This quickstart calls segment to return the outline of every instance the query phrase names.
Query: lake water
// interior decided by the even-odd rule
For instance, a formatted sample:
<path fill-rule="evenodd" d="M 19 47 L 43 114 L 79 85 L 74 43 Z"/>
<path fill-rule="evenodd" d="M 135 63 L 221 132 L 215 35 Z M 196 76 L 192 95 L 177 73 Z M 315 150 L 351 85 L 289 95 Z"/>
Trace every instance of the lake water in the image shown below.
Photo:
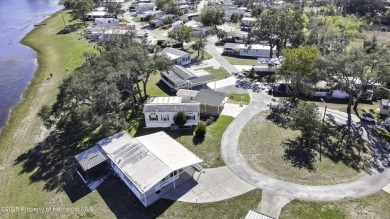
<path fill-rule="evenodd" d="M 7 120 L 11 108 L 19 102 L 24 91 L 32 78 L 37 66 L 36 53 L 30 48 L 20 44 L 20 40 L 29 32 L 34 28 L 34 25 L 39 23 L 56 11 L 60 10 L 62 6 L 58 5 L 58 0 L 0 0 L 0 87 L 0 132 Z"/>

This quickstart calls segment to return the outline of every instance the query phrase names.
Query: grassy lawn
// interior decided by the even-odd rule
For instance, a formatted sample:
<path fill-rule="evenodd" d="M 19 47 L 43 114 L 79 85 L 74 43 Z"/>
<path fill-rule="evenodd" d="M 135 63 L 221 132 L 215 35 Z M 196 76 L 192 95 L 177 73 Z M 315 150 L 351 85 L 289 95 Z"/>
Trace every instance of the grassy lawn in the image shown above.
<path fill-rule="evenodd" d="M 193 47 L 190 46 L 184 46 L 183 52 L 184 51 L 191 54 L 191 59 L 196 59 L 198 55 L 198 51 L 191 48 Z M 212 56 L 206 51 L 204 51 L 204 55 L 203 60 L 207 60 L 212 58 Z M 198 59 L 199 60 L 200 60 L 202 52 L 200 52 Z"/>
<path fill-rule="evenodd" d="M 111 177 L 102 184 L 98 189 L 98 193 L 107 204 L 111 211 L 115 214 L 113 217 L 120 218 L 186 218 L 190 219 L 207 218 L 219 218 L 223 219 L 238 218 L 244 218 L 247 213 L 250 209 L 255 209 L 261 200 L 261 190 L 254 190 L 242 195 L 227 200 L 205 204 L 199 204 L 178 202 L 162 199 L 158 201 L 146 209 L 141 204 L 126 186 L 119 180 L 117 178 Z M 109 218 L 107 217 L 99 217 L 102 218 Z"/>
<path fill-rule="evenodd" d="M 32 148 L 48 134 L 42 127 L 42 122 L 36 115 L 37 113 L 44 104 L 51 104 L 55 101 L 58 91 L 57 86 L 84 62 L 83 52 L 93 52 L 93 45 L 80 38 L 77 32 L 66 34 L 56 34 L 63 29 L 63 21 L 60 13 L 57 13 L 45 21 L 46 25 L 39 26 L 27 35 L 22 42 L 26 45 L 30 46 L 38 52 L 38 58 L 39 66 L 28 88 L 25 92 L 21 103 L 14 107 L 11 114 L 9 123 L 3 130 L 0 137 L 1 152 L 0 157 L 0 191 L 1 195 L 0 206 L 50 207 L 70 207 L 93 206 L 96 210 L 102 206 L 102 202 L 98 203 L 99 197 L 97 193 L 93 193 L 89 196 L 82 199 L 74 203 L 71 202 L 65 192 L 61 192 L 61 189 L 56 189 L 55 179 L 48 175 L 44 178 L 34 177 L 35 167 L 30 172 L 26 173 L 22 164 L 14 164 L 17 157 Z M 11 213 L 5 216 L 3 211 L 0 217 L 11 218 L 33 217 L 36 218 L 59 218 L 63 215 L 68 215 L 65 217 L 78 217 L 87 216 L 88 212 L 57 212 Z M 69 14 L 65 11 L 64 15 L 66 20 L 69 20 Z M 49 178 L 53 183 L 51 186 L 47 184 Z M 49 73 L 53 73 L 53 77 L 49 79 Z M 59 166 L 52 166 L 49 168 L 59 168 Z"/>
<path fill-rule="evenodd" d="M 358 107 L 358 111 L 359 115 L 366 112 L 370 113 L 378 119 L 380 119 L 380 115 L 377 112 L 378 107 L 379 109 L 379 102 L 377 101 L 372 101 L 374 102 L 360 103 L 359 103 Z M 323 108 L 327 105 L 328 109 L 336 110 L 347 113 L 347 103 L 345 102 L 328 102 L 324 103 L 320 101 L 311 101 L 314 103 L 318 106 Z M 355 113 L 352 109 L 352 114 L 356 114 Z"/>
<path fill-rule="evenodd" d="M 174 96 L 174 92 L 171 92 L 170 89 L 164 82 L 160 81 L 160 75 L 158 72 L 157 74 L 151 75 L 149 78 L 147 85 L 148 96 L 154 96 L 158 97 L 169 96 Z"/>
<path fill-rule="evenodd" d="M 208 68 L 204 68 L 202 69 L 208 72 L 215 77 L 219 79 L 223 79 L 231 76 L 227 71 L 225 68 L 221 67 L 217 68 L 219 69 L 215 69 L 212 67 L 206 67 Z"/>
<path fill-rule="evenodd" d="M 353 200 L 349 200 L 329 202 L 314 202 L 295 200 L 290 203 L 286 206 L 283 209 L 280 216 L 281 219 L 295 219 L 297 218 L 314 219 L 320 218 L 325 219 L 332 219 L 345 218 L 354 219 L 377 218 L 390 218 L 390 210 L 389 206 L 390 200 L 390 194 L 383 191 L 380 191 L 376 193 L 362 198 Z"/>
<path fill-rule="evenodd" d="M 301 166 L 295 165 L 300 161 L 285 158 L 285 149 L 282 145 L 285 143 L 291 144 L 299 134 L 299 132 L 283 128 L 279 126 L 267 118 L 270 112 L 266 111 L 259 114 L 252 119 L 245 127 L 240 137 L 239 144 L 239 149 L 240 153 L 245 159 L 251 167 L 258 171 L 279 179 L 301 184 L 316 185 L 334 184 L 349 181 L 357 178 L 366 172 L 359 171 L 345 164 L 344 160 L 336 162 L 324 155 L 326 150 L 323 149 L 324 152 L 321 163 L 317 158 L 314 162 L 315 170 Z M 300 154 L 298 159 L 306 159 Z M 363 157 L 364 152 L 361 153 Z"/>
<path fill-rule="evenodd" d="M 138 17 L 133 17 L 131 20 L 135 22 L 139 22 L 140 21 L 140 17 L 136 16 Z"/>
<path fill-rule="evenodd" d="M 205 139 L 202 141 L 193 137 L 193 128 L 175 130 L 171 130 L 168 128 L 141 128 L 135 133 L 130 133 L 135 136 L 140 136 L 153 133 L 160 131 L 164 131 L 202 159 L 204 160 L 202 166 L 206 168 L 217 167 L 224 166 L 225 165 L 220 153 L 221 140 L 223 133 L 229 124 L 233 121 L 233 117 L 221 115 L 215 123 L 207 127 L 207 131 Z"/>
<path fill-rule="evenodd" d="M 238 104 L 242 103 L 243 105 L 248 105 L 250 101 L 250 97 L 248 93 L 240 94 L 235 94 L 230 93 L 225 96 L 229 97 L 227 102 L 230 103 Z M 240 101 L 242 100 L 242 102 Z M 242 96 L 242 99 L 241 98 Z"/>
<path fill-rule="evenodd" d="M 251 59 L 241 58 L 229 56 L 223 56 L 227 61 L 233 65 L 258 65 L 258 63 L 257 59 Z"/>

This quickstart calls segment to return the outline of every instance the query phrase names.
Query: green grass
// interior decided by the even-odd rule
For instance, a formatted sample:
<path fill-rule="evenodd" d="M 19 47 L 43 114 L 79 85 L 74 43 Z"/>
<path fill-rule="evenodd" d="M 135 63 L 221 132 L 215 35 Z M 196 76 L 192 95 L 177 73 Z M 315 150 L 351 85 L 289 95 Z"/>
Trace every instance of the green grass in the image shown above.
<path fill-rule="evenodd" d="M 279 179 L 295 183 L 313 185 L 324 185 L 345 182 L 355 179 L 365 173 L 363 170 L 358 171 L 344 163 L 343 160 L 336 162 L 326 156 L 325 148 L 323 145 L 323 152 L 322 161 L 319 161 L 318 154 L 313 162 L 314 170 L 312 170 L 308 164 L 311 161 L 304 161 L 305 165 L 299 166 L 294 166 L 296 160 L 304 160 L 307 158 L 302 155 L 296 159 L 285 159 L 285 153 L 286 149 L 282 146 L 284 142 L 294 141 L 300 135 L 299 131 L 293 131 L 290 129 L 281 127 L 266 118 L 271 112 L 267 111 L 258 114 L 245 126 L 239 140 L 239 149 L 240 153 L 251 167 L 260 172 Z M 367 154 L 362 151 L 359 155 L 364 156 Z M 352 156 L 348 159 L 358 159 Z M 351 163 L 347 158 L 346 160 Z"/>
<path fill-rule="evenodd" d="M 45 180 L 32 182 L 30 176 L 35 172 L 27 173 L 21 173 L 23 169 L 22 164 L 14 165 L 14 162 L 17 157 L 35 146 L 45 135 L 42 131 L 42 121 L 35 115 L 44 104 L 50 105 L 55 101 L 58 90 L 57 86 L 72 73 L 74 69 L 80 66 L 84 61 L 83 52 L 93 52 L 93 45 L 88 43 L 77 34 L 77 32 L 66 34 L 56 34 L 63 29 L 63 21 L 60 13 L 56 13 L 50 18 L 44 21 L 45 25 L 40 26 L 36 28 L 25 37 L 22 42 L 27 45 L 35 49 L 38 53 L 38 60 L 39 66 L 28 88 L 24 93 L 22 102 L 13 108 L 8 125 L 3 130 L 0 137 L 1 152 L 0 157 L 0 167 L 1 171 L 0 178 L 0 191 L 1 195 L 0 206 L 14 206 L 45 207 L 56 206 L 61 207 L 88 206 L 100 207 L 95 204 L 99 196 L 95 193 L 73 204 L 64 192 L 50 191 L 44 191 Z M 60 217 L 65 214 L 69 217 L 73 217 L 86 215 L 86 212 L 70 212 L 52 213 L 39 212 L 33 213 L 15 213 L 4 216 L 10 218 L 34 217 L 38 218 L 51 217 Z M 69 15 L 66 10 L 64 14 L 66 20 L 70 20 Z M 48 79 L 51 72 L 54 78 Z"/>
<path fill-rule="evenodd" d="M 384 140 L 390 143 L 390 134 L 388 130 L 381 128 L 375 128 L 375 134 L 377 135 Z"/>
<path fill-rule="evenodd" d="M 228 101 L 226 102 L 230 103 L 239 104 L 248 105 L 250 101 L 250 97 L 248 93 L 240 94 L 234 94 L 230 93 L 226 95 L 228 97 Z M 242 96 L 242 100 L 241 98 Z"/>
<path fill-rule="evenodd" d="M 171 130 L 168 128 L 141 128 L 135 133 L 131 132 L 132 135 L 137 136 L 142 136 L 148 134 L 154 133 L 160 131 L 164 131 L 202 159 L 205 161 L 202 164 L 203 167 L 208 168 L 224 166 L 225 165 L 220 153 L 221 147 L 221 140 L 223 133 L 229 124 L 233 121 L 233 117 L 221 115 L 215 123 L 207 127 L 207 132 L 204 140 L 200 140 L 193 137 L 193 128 L 175 130 Z"/>
<path fill-rule="evenodd" d="M 184 51 L 191 54 L 191 58 L 194 59 L 196 59 L 198 55 L 198 51 L 191 48 L 193 47 L 190 46 L 184 46 L 184 50 L 182 51 Z M 204 51 L 204 55 L 203 60 L 207 60 L 213 58 L 211 54 L 210 54 L 206 51 Z M 202 53 L 201 51 L 198 58 L 198 60 L 200 60 Z"/>
<path fill-rule="evenodd" d="M 170 91 L 170 89 L 164 82 L 160 81 L 160 75 L 158 72 L 157 74 L 151 75 L 149 78 L 147 85 L 147 92 L 148 96 L 162 97 L 167 96 L 174 96 L 174 93 Z"/>
<path fill-rule="evenodd" d="M 223 56 L 227 61 L 233 65 L 258 65 L 258 63 L 257 59 L 251 59 L 241 58 L 229 56 Z"/>
<path fill-rule="evenodd" d="M 227 71 L 225 68 L 221 67 L 217 68 L 219 69 L 215 69 L 212 67 L 209 67 L 202 69 L 208 72 L 215 77 L 219 79 L 223 79 L 231 76 Z"/>
<path fill-rule="evenodd" d="M 326 219 L 351 218 L 355 219 L 376 218 L 389 218 L 390 212 L 389 204 L 390 202 L 390 194 L 383 191 L 376 192 L 377 193 L 361 198 L 353 200 L 348 200 L 328 202 L 314 202 L 295 200 L 290 203 L 284 207 L 280 216 L 280 219 L 294 219 L 298 218 L 313 219 L 321 218 Z"/>
<path fill-rule="evenodd" d="M 136 16 L 138 17 L 133 17 L 131 20 L 135 22 L 139 22 L 140 21 L 140 17 Z"/>

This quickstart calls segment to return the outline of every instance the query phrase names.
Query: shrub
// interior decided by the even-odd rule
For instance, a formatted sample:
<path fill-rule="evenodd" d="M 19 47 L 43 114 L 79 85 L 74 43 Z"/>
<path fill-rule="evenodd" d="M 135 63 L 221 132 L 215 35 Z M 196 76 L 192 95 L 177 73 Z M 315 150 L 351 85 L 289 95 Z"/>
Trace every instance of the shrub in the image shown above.
<path fill-rule="evenodd" d="M 212 116 L 210 116 L 206 121 L 206 125 L 211 125 L 215 120 L 216 119 Z"/>
<path fill-rule="evenodd" d="M 195 129 L 195 137 L 200 138 L 201 138 L 205 137 L 206 131 L 207 131 L 206 126 L 204 123 L 200 122 Z"/>
<path fill-rule="evenodd" d="M 185 126 L 184 125 L 187 121 L 187 120 L 183 112 L 178 112 L 174 117 L 174 122 L 177 126 L 181 127 Z"/>

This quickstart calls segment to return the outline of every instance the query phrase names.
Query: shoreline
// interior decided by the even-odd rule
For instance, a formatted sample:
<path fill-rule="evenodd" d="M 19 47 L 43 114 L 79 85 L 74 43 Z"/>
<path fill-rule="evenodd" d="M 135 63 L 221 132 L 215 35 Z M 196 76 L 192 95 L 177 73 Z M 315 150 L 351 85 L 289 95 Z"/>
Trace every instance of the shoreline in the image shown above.
<path fill-rule="evenodd" d="M 1 137 L 3 132 L 8 125 L 10 121 L 12 114 L 12 112 L 17 105 L 19 105 L 23 100 L 24 102 L 25 95 L 31 84 L 32 80 L 34 80 L 34 79 L 39 67 L 38 55 L 38 51 L 36 49 L 29 45 L 23 42 L 28 35 L 37 28 L 42 25 L 40 25 L 36 26 L 35 24 L 32 29 L 23 36 L 18 42 L 20 45 L 28 48 L 32 50 L 34 53 L 35 58 L 34 59 L 35 63 L 34 64 L 34 68 L 35 68 L 31 78 L 26 85 L 23 91 L 14 105 L 9 108 L 6 119 L 4 123 L 0 128 L 0 139 Z M 45 18 L 40 21 L 39 24 L 45 23 L 46 20 L 52 17 L 57 13 L 64 9 L 60 9 L 60 10 L 52 12 L 50 15 L 45 16 Z"/>
<path fill-rule="evenodd" d="M 6 124 L 3 128 L 0 134 L 0 192 L 3 196 L 0 200 L 0 206 L 23 206 L 27 204 L 35 206 L 44 206 L 51 200 L 53 205 L 74 206 L 65 197 L 64 193 L 58 193 L 54 190 L 44 190 L 47 179 L 43 176 L 38 177 L 34 176 L 36 167 L 39 167 L 39 163 L 27 164 L 23 161 L 19 162 L 20 156 L 29 156 L 30 150 L 37 146 L 47 135 L 48 131 L 43 126 L 43 122 L 37 115 L 42 106 L 46 105 L 51 106 L 55 101 L 59 90 L 58 87 L 64 79 L 69 77 L 73 73 L 74 69 L 82 65 L 85 61 L 83 54 L 85 52 L 94 52 L 93 44 L 89 43 L 75 32 L 67 34 L 58 34 L 64 27 L 61 13 L 62 11 L 67 22 L 69 19 L 69 10 L 62 10 L 53 14 L 44 20 L 47 25 L 38 26 L 24 36 L 20 43 L 33 49 L 36 53 L 37 66 L 32 78 L 22 95 L 20 101 L 11 110 Z M 33 165 L 32 171 L 25 165 Z M 8 215 L 12 218 L 18 218 L 18 215 Z M 49 77 L 49 73 L 53 73 L 53 77 Z M 37 217 L 44 216 L 48 216 L 39 214 Z M 51 199 L 57 197 L 55 202 Z M 14 195 L 16 194 L 27 194 L 25 195 Z M 68 67 L 69 71 L 65 71 Z"/>

